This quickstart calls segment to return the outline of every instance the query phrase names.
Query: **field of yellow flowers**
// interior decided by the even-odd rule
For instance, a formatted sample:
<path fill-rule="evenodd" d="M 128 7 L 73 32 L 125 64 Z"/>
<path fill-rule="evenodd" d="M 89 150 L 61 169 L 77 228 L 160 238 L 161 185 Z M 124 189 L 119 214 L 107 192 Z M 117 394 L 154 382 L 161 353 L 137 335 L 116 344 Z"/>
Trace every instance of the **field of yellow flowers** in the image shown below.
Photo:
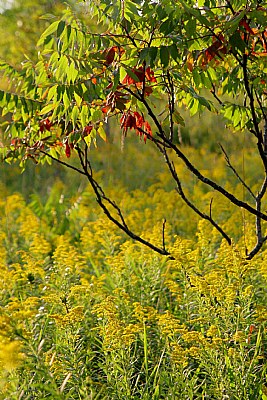
<path fill-rule="evenodd" d="M 129 239 L 112 225 L 98 209 L 93 195 L 86 186 L 70 193 L 69 184 L 56 179 L 45 201 L 35 193 L 28 200 L 19 192 L 10 193 L 3 182 L 0 193 L 0 399 L 13 400 L 53 399 L 106 400 L 162 399 L 171 400 L 203 399 L 212 400 L 267 400 L 266 370 L 267 272 L 267 250 L 250 261 L 244 260 L 244 249 L 250 241 L 253 224 L 241 210 L 237 211 L 226 205 L 219 196 L 195 185 L 188 186 L 197 203 L 208 206 L 211 196 L 216 204 L 214 215 L 231 230 L 236 243 L 231 247 L 205 222 L 199 220 L 181 201 L 172 187 L 165 172 L 158 170 L 156 180 L 150 182 L 148 177 L 145 189 L 135 182 L 126 191 L 121 182 L 116 185 L 101 173 L 110 195 L 115 198 L 127 216 L 128 224 L 141 235 L 156 244 L 162 242 L 162 220 L 167 219 L 165 238 L 166 245 L 174 256 L 174 260 L 158 255 Z M 222 167 L 223 161 L 218 156 L 214 162 L 205 155 L 205 165 L 209 165 L 212 173 L 231 185 L 231 180 Z M 243 237 L 236 236 L 236 227 L 243 223 Z M 238 185 L 231 189 L 241 193 L 242 189 Z"/>

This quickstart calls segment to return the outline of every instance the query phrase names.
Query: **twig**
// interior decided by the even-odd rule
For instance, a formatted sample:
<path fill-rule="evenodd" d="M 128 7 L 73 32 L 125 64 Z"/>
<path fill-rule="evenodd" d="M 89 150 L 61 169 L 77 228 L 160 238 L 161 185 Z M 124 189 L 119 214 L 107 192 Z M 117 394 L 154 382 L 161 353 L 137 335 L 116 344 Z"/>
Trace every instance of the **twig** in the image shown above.
<path fill-rule="evenodd" d="M 257 101 L 261 110 L 264 121 L 264 125 L 263 140 L 263 150 L 266 157 L 267 155 L 267 115 L 265 111 L 261 101 L 256 90 L 254 90 Z"/>
<path fill-rule="evenodd" d="M 177 187 L 176 189 L 178 193 L 184 202 L 197 214 L 203 219 L 207 220 L 218 230 L 221 235 L 225 238 L 229 245 L 231 245 L 231 240 L 229 236 L 224 231 L 213 219 L 211 215 L 211 203 L 210 206 L 210 215 L 208 215 L 199 210 L 187 197 L 184 192 L 182 186 L 181 182 L 179 178 L 173 162 L 171 162 L 167 153 L 166 148 L 162 148 L 158 147 L 161 152 L 164 156 L 167 165 L 176 183 Z"/>
<path fill-rule="evenodd" d="M 157 134 L 162 140 L 165 145 L 174 150 L 176 154 L 184 163 L 189 170 L 202 182 L 207 185 L 211 187 L 228 199 L 229 201 L 237 206 L 245 209 L 255 216 L 259 216 L 263 220 L 267 221 L 267 215 L 263 213 L 258 211 L 247 203 L 239 199 L 231 193 L 218 184 L 212 180 L 206 177 L 193 165 L 180 148 L 179 148 L 171 141 L 167 138 L 163 129 L 161 125 L 156 116 L 147 102 L 146 99 L 140 99 L 140 97 L 129 88 L 125 88 L 125 90 L 132 94 L 136 98 L 142 101 L 147 110 L 148 114 L 152 119 L 156 126 L 158 130 Z M 150 138 L 155 144 L 157 142 L 152 138 Z"/>
<path fill-rule="evenodd" d="M 247 190 L 254 199 L 256 200 L 256 197 L 250 188 L 241 177 L 233 166 L 230 161 L 230 159 L 228 155 L 222 145 L 219 142 L 219 145 L 225 157 L 225 159 L 229 168 L 230 168 L 241 183 Z"/>
<path fill-rule="evenodd" d="M 186 156 L 174 143 L 170 142 L 166 136 L 162 137 L 160 133 L 159 135 L 175 152 L 178 157 L 183 161 L 186 166 L 200 181 L 216 190 L 216 191 L 220 193 L 225 197 L 232 203 L 239 207 L 244 208 L 252 214 L 258 216 L 263 220 L 267 221 L 267 215 L 261 212 L 259 212 L 247 203 L 239 199 L 231 193 L 218 184 L 212 180 L 204 176 L 190 161 Z"/>
<path fill-rule="evenodd" d="M 212 83 L 212 89 L 210 91 L 215 99 L 217 100 L 220 105 L 223 105 L 224 104 L 218 96 L 217 96 L 214 83 Z"/>
<path fill-rule="evenodd" d="M 47 156 L 58 163 L 62 165 L 79 173 L 83 175 L 87 175 L 83 171 L 76 167 L 52 156 L 52 155 L 46 152 L 47 151 L 40 150 L 40 154 L 41 153 Z"/>
<path fill-rule="evenodd" d="M 242 70 L 243 68 L 244 83 L 245 89 L 249 99 L 250 107 L 252 115 L 252 120 L 255 130 L 257 138 L 257 147 L 265 169 L 265 173 L 267 174 L 267 159 L 262 145 L 263 143 L 262 133 L 261 133 L 257 119 L 256 109 L 255 108 L 253 92 L 249 85 L 249 77 L 248 79 L 247 65 L 248 57 L 245 53 L 243 56 Z"/>
<path fill-rule="evenodd" d="M 174 88 L 172 79 L 168 69 L 167 74 L 168 85 L 167 87 L 169 90 L 168 102 L 169 104 L 169 116 L 170 128 L 170 132 L 169 137 L 171 141 L 173 141 L 174 133 L 174 124 L 173 120 L 174 106 L 175 105 L 174 98 Z"/>
<path fill-rule="evenodd" d="M 154 251 L 158 253 L 163 255 L 170 256 L 170 252 L 167 251 L 165 247 L 164 248 L 160 248 L 154 245 L 133 232 L 130 229 L 126 223 L 120 209 L 115 202 L 108 198 L 99 184 L 94 180 L 92 173 L 92 169 L 88 160 L 86 165 L 83 158 L 85 156 L 81 149 L 77 146 L 77 150 L 81 165 L 83 169 L 83 173 L 87 178 L 96 196 L 96 199 L 99 205 L 108 218 L 110 220 L 131 238 L 143 244 Z M 111 205 L 117 212 L 119 216 L 120 221 L 111 214 L 107 207 L 104 203 L 104 201 Z"/>
<path fill-rule="evenodd" d="M 235 14 L 235 12 L 229 0 L 226 0 L 227 5 L 228 7 L 231 11 L 234 16 Z"/>
<path fill-rule="evenodd" d="M 165 244 L 165 231 L 166 223 L 166 219 L 164 219 L 162 225 L 162 248 L 165 250 L 166 249 Z"/>

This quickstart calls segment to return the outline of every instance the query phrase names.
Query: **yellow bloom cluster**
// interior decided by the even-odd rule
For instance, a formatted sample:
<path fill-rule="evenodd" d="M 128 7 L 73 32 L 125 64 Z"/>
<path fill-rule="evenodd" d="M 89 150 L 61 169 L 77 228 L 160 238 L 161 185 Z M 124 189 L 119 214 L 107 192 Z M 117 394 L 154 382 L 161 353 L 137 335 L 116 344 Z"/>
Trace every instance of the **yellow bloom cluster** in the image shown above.
<path fill-rule="evenodd" d="M 0 378 L 4 371 L 9 371 L 9 372 L 17 368 L 22 362 L 24 358 L 24 356 L 22 352 L 22 347 L 20 342 L 18 341 L 7 341 L 0 338 Z"/>
<path fill-rule="evenodd" d="M 185 326 L 177 319 L 169 312 L 171 311 L 167 311 L 163 314 L 158 314 L 157 317 L 157 323 L 161 333 L 168 336 L 173 336 L 177 334 L 184 334 L 186 331 Z"/>
<path fill-rule="evenodd" d="M 167 222 L 165 229 L 165 244 L 174 259 L 168 259 L 126 238 L 88 203 L 87 199 L 93 196 L 87 192 L 83 194 L 73 209 L 69 208 L 63 214 L 69 218 L 70 229 L 52 229 L 28 207 L 20 194 L 8 196 L 6 202 L 0 197 L 0 216 L 2 224 L 0 228 L 0 369 L 13 373 L 18 366 L 25 367 L 26 382 L 40 378 L 40 370 L 47 374 L 39 382 L 51 382 L 57 393 L 67 376 L 74 392 L 77 383 L 80 398 L 102 396 L 114 381 L 127 385 L 120 392 L 136 398 L 140 395 L 130 391 L 138 390 L 139 383 L 154 381 L 157 386 L 162 369 L 166 377 L 174 371 L 177 384 L 199 372 L 199 379 L 222 370 L 222 364 L 234 369 L 233 377 L 241 371 L 234 366 L 241 360 L 246 371 L 250 368 L 253 374 L 262 370 L 265 344 L 267 314 L 265 285 L 267 277 L 266 261 L 267 250 L 252 261 L 244 259 L 244 240 L 236 239 L 236 243 L 230 247 L 205 221 L 198 222 L 192 215 L 180 212 L 183 207 L 175 191 L 166 192 L 155 185 L 145 193 L 140 190 L 122 194 L 118 204 L 130 215 L 127 221 L 141 236 L 162 247 L 162 226 L 165 216 L 174 218 L 173 226 Z M 199 188 L 191 188 L 197 204 L 203 200 L 209 204 L 210 192 L 205 193 Z M 226 221 L 234 234 L 240 215 L 235 215 Z M 231 212 L 218 197 L 218 211 L 227 214 Z M 250 221 L 246 221 L 246 245 L 250 240 Z M 34 376 L 28 369 L 33 359 L 38 367 Z M 168 379 L 164 378 L 160 396 L 168 398 L 163 391 Z M 59 224 L 56 211 L 53 216 L 54 224 Z M 208 370 L 208 365 L 214 365 L 214 371 Z M 116 188 L 111 188 L 110 193 L 116 194 Z M 24 378 L 16 374 L 17 381 Z M 197 235 L 193 235 L 197 226 Z"/>
<path fill-rule="evenodd" d="M 72 308 L 69 312 L 64 315 L 56 314 L 52 314 L 50 317 L 55 320 L 56 324 L 60 327 L 63 328 L 69 325 L 74 325 L 81 322 L 84 318 L 84 307 L 82 306 L 79 306 Z"/>
<path fill-rule="evenodd" d="M 118 306 L 116 302 L 116 297 L 112 296 L 108 296 L 101 303 L 94 306 L 92 312 L 97 315 L 98 323 L 97 329 L 103 340 L 103 348 L 106 350 L 119 349 L 123 348 L 128 347 L 134 342 L 137 334 L 142 331 L 143 325 L 139 323 L 130 323 L 128 324 L 123 321 L 120 317 Z M 121 291 L 118 292 L 121 294 Z"/>
<path fill-rule="evenodd" d="M 138 321 L 143 322 L 150 320 L 154 320 L 156 318 L 157 314 L 157 310 L 154 309 L 156 308 L 149 306 L 142 306 L 140 302 L 134 302 L 133 305 L 133 317 L 137 319 Z"/>

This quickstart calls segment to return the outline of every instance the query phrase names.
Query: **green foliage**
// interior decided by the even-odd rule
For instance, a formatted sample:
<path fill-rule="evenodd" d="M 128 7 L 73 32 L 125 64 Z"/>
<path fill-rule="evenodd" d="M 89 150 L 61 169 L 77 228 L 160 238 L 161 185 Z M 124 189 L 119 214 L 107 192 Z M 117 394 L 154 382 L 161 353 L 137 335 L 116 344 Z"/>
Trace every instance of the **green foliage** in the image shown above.
<path fill-rule="evenodd" d="M 92 17 L 96 18 L 99 24 L 105 24 L 108 30 L 102 33 L 95 33 L 68 8 L 62 19 L 53 19 L 38 41 L 38 61 L 34 62 L 29 59 L 17 74 L 6 65 L 2 64 L 6 74 L 12 81 L 13 92 L 0 94 L 3 114 L 12 113 L 12 121 L 7 127 L 2 153 L 7 160 L 20 159 L 22 164 L 30 158 L 38 162 L 49 161 L 49 155 L 57 159 L 64 151 L 68 158 L 77 146 L 96 144 L 97 137 L 106 138 L 105 122 L 114 116 L 121 117 L 120 123 L 125 135 L 128 129 L 135 128 L 137 134 L 148 138 L 162 127 L 168 137 L 172 125 L 185 125 L 177 107 L 185 105 L 193 116 L 205 109 L 215 113 L 221 112 L 234 129 L 251 128 L 262 121 L 265 108 L 266 57 L 265 30 L 266 9 L 254 2 L 245 10 L 246 2 L 241 1 L 233 5 L 216 6 L 216 2 L 210 1 L 197 7 L 192 3 L 162 1 L 156 4 L 149 2 L 126 2 L 86 2 Z M 156 118 L 157 112 L 152 110 L 155 98 L 171 95 L 176 105 L 167 106 L 160 118 Z M 251 98 L 241 104 L 239 98 L 243 94 L 244 86 L 257 93 L 258 101 L 251 105 Z M 214 103 L 206 91 L 212 93 L 219 102 Z M 142 112 L 142 121 L 138 116 Z"/>

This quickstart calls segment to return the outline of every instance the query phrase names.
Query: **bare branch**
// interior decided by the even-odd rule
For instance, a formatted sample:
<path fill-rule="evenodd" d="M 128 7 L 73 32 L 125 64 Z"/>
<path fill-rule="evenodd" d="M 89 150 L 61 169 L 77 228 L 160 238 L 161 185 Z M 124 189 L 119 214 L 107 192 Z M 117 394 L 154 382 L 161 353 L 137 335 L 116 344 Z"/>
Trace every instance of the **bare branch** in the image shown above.
<path fill-rule="evenodd" d="M 267 238 L 267 236 L 266 236 L 261 239 L 262 240 L 257 240 L 257 244 L 255 246 L 252 250 L 253 251 L 250 251 L 246 258 L 249 260 L 253 258 L 259 251 L 262 247 L 265 242 L 266 242 Z"/>
<path fill-rule="evenodd" d="M 221 144 L 219 144 L 220 147 L 223 153 L 224 153 L 225 159 L 229 168 L 230 168 L 241 183 L 247 190 L 253 198 L 254 199 L 256 200 L 256 197 L 250 188 L 240 176 L 236 170 L 233 166 L 230 161 L 230 159 L 228 155 L 225 150 Z"/>
<path fill-rule="evenodd" d="M 213 198 L 211 198 L 209 208 L 209 213 L 211 219 L 212 217 L 212 208 Z"/>
<path fill-rule="evenodd" d="M 219 104 L 222 105 L 224 104 L 218 96 L 217 96 L 215 88 L 215 86 L 212 82 L 212 89 L 210 91 Z"/>
<path fill-rule="evenodd" d="M 84 171 L 83 171 L 76 167 L 52 156 L 52 155 L 45 151 L 41 150 L 40 149 L 40 153 L 41 153 L 47 156 L 58 163 L 62 165 L 79 173 L 80 174 L 85 175 Z"/>
<path fill-rule="evenodd" d="M 265 172 L 267 175 L 267 160 L 263 147 L 263 140 L 262 133 L 259 128 L 259 124 L 257 120 L 257 116 L 255 106 L 254 98 L 252 89 L 250 88 L 247 68 L 248 56 L 249 55 L 245 54 L 243 56 L 242 68 L 243 70 L 244 82 L 244 86 L 249 99 L 250 107 L 252 115 L 252 120 L 257 138 L 257 144 L 258 150 L 264 166 Z"/>
<path fill-rule="evenodd" d="M 235 12 L 231 3 L 229 0 L 226 0 L 227 5 L 228 7 L 231 11 L 234 16 L 235 14 Z"/>
<path fill-rule="evenodd" d="M 97 183 L 93 177 L 91 165 L 87 159 L 87 164 L 84 163 L 85 155 L 83 151 L 77 146 L 77 150 L 81 164 L 83 169 L 83 173 L 87 178 L 96 196 L 96 200 L 103 211 L 108 218 L 110 220 L 131 238 L 143 244 L 154 251 L 158 253 L 163 255 L 170 256 L 170 252 L 167 251 L 165 247 L 161 248 L 154 245 L 148 241 L 131 231 L 124 219 L 124 218 L 120 209 L 115 202 L 107 197 L 104 192 L 100 185 Z M 112 207 L 117 213 L 119 217 L 119 220 L 113 216 L 105 204 L 105 201 L 112 206 Z"/>
<path fill-rule="evenodd" d="M 166 223 L 166 219 L 164 219 L 162 225 L 162 248 L 165 250 L 166 249 L 165 244 L 165 231 Z"/>
<path fill-rule="evenodd" d="M 239 199 L 231 193 L 218 184 L 212 180 L 206 177 L 194 166 L 182 151 L 182 150 L 166 137 L 165 133 L 161 125 L 156 116 L 149 105 L 144 98 L 142 101 L 147 110 L 148 114 L 153 120 L 158 130 L 157 134 L 162 140 L 168 147 L 173 149 L 179 158 L 183 161 L 186 166 L 200 181 L 214 189 L 225 197 L 232 203 L 239 207 L 241 207 L 245 209 L 255 216 L 259 216 L 263 220 L 267 221 L 267 215 L 263 213 L 258 211 L 247 203 Z M 129 89 L 126 90 L 132 94 L 132 95 L 140 100 L 140 99 L 134 92 Z M 262 150 L 263 157 L 266 162 L 266 173 L 267 171 L 267 160 L 264 155 Z M 155 139 L 149 138 L 153 141 Z"/>
<path fill-rule="evenodd" d="M 168 88 L 168 93 L 169 113 L 170 132 L 170 133 L 169 137 L 171 141 L 173 141 L 174 133 L 174 126 L 173 117 L 175 100 L 174 97 L 174 88 L 171 76 L 170 75 L 169 71 L 168 69 L 167 74 L 168 85 L 165 86 Z"/>
<path fill-rule="evenodd" d="M 227 241 L 229 245 L 231 244 L 231 240 L 230 238 L 224 231 L 213 219 L 211 215 L 211 204 L 210 207 L 210 215 L 208 215 L 199 210 L 188 198 L 185 194 L 183 190 L 182 185 L 174 165 L 170 160 L 165 147 L 161 148 L 158 146 L 159 149 L 164 156 L 167 165 L 176 183 L 177 187 L 176 189 L 178 193 L 184 202 L 197 214 L 202 218 L 209 221 L 219 232 Z"/>
<path fill-rule="evenodd" d="M 184 163 L 189 170 L 202 182 L 207 185 L 211 187 L 228 199 L 232 203 L 239 207 L 241 207 L 245 209 L 255 216 L 259 216 L 263 220 L 267 221 L 267 215 L 263 213 L 258 211 L 247 203 L 239 199 L 231 193 L 218 184 L 212 180 L 206 177 L 195 167 L 181 150 L 174 144 L 170 142 L 166 136 L 163 139 L 160 134 L 158 135 L 174 150 L 177 155 Z"/>
<path fill-rule="evenodd" d="M 264 109 L 262 102 L 259 97 L 257 91 L 254 91 L 255 93 L 256 98 L 258 103 L 261 110 L 264 121 L 264 125 L 263 140 L 263 150 L 266 157 L 267 155 L 267 115 Z"/>

